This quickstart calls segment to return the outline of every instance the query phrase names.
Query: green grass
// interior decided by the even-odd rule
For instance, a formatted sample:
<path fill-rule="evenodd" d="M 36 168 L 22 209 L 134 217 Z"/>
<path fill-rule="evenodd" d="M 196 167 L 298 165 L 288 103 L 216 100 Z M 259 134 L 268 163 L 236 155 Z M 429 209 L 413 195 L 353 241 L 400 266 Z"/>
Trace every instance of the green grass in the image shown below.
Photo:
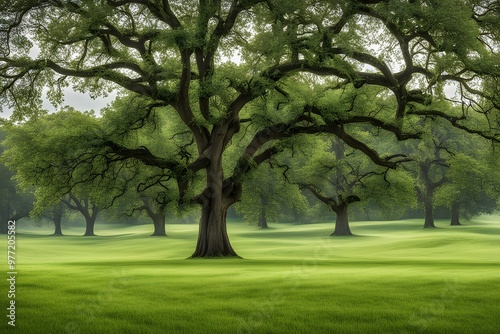
<path fill-rule="evenodd" d="M 232 245 L 244 259 L 186 259 L 195 248 L 197 225 L 167 225 L 168 238 L 149 237 L 151 226 L 120 226 L 98 225 L 96 229 L 97 237 L 81 237 L 83 230 L 75 228 L 64 231 L 67 235 L 63 237 L 48 236 L 49 230 L 23 227 L 21 222 L 17 230 L 16 329 L 9 328 L 4 314 L 0 332 L 41 333 L 336 333 L 498 333 L 500 328 L 500 217 L 490 216 L 477 219 L 466 226 L 450 227 L 443 221 L 437 221 L 438 229 L 424 231 L 421 220 L 351 223 L 355 237 L 329 237 L 333 226 L 329 224 L 295 225 L 273 225 L 271 230 L 261 230 L 242 224 L 228 224 Z M 2 310 L 7 307 L 7 283 L 4 278 L 0 287 Z M 0 248 L 6 250 L 6 239 L 2 237 Z M 8 268 L 4 259 L 4 276 Z"/>

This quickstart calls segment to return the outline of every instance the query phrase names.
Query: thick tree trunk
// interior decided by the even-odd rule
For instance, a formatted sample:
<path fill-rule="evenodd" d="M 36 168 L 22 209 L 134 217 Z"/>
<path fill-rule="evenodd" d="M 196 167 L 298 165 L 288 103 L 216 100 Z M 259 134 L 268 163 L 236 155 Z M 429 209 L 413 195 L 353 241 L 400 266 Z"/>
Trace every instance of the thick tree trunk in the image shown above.
<path fill-rule="evenodd" d="M 425 203 L 424 208 L 424 213 L 425 217 L 424 224 L 424 228 L 435 228 L 432 204 L 428 205 L 430 204 Z"/>
<path fill-rule="evenodd" d="M 54 218 L 54 224 L 55 228 L 54 233 L 53 235 L 57 236 L 61 236 L 63 235 L 62 230 L 62 216 L 57 216 L 55 217 Z"/>
<path fill-rule="evenodd" d="M 62 204 L 59 206 L 54 208 L 54 209 L 50 218 L 51 218 L 54 224 L 54 231 L 53 235 L 56 236 L 61 236 L 63 235 L 62 230 L 62 220 L 64 212 L 63 207 L 62 209 Z"/>
<path fill-rule="evenodd" d="M 150 199 L 146 196 L 142 196 L 142 200 L 144 204 L 143 209 L 145 209 L 148 215 L 153 222 L 154 228 L 154 233 L 150 236 L 167 236 L 166 232 L 165 221 L 165 209 L 166 205 L 159 205 L 156 209 L 150 205 Z"/>
<path fill-rule="evenodd" d="M 226 220 L 227 208 L 221 206 L 216 204 L 217 200 L 213 200 L 203 204 L 202 209 L 202 213 L 200 221 L 198 239 L 196 249 L 192 256 L 193 257 L 211 257 L 234 256 L 238 256 L 231 246 L 227 233 L 226 224 Z"/>
<path fill-rule="evenodd" d="M 453 204 L 451 208 L 451 221 L 450 225 L 452 226 L 456 226 L 461 225 L 460 221 L 459 220 L 459 204 Z"/>
<path fill-rule="evenodd" d="M 424 224 L 424 228 L 435 228 L 433 210 L 433 206 L 432 199 L 433 197 L 431 191 L 427 191 L 427 193 L 424 197 L 424 218 L 425 216 Z"/>
<path fill-rule="evenodd" d="M 165 223 L 165 218 L 164 214 L 160 214 L 162 213 L 158 214 L 154 214 L 156 215 L 153 217 L 151 217 L 153 221 L 154 227 L 154 233 L 150 236 L 167 236 L 166 232 Z"/>
<path fill-rule="evenodd" d="M 85 217 L 86 219 L 86 230 L 84 236 L 95 236 L 94 231 L 94 229 L 96 218 L 91 216 Z"/>
<path fill-rule="evenodd" d="M 238 256 L 230 244 L 226 227 L 226 222 L 227 210 L 238 198 L 235 199 L 233 195 L 233 187 L 230 183 L 224 187 L 223 176 L 221 164 L 212 164 L 207 170 L 207 187 L 198 200 L 202 207 L 202 212 L 199 225 L 199 230 L 198 239 L 195 251 L 192 255 L 193 258 L 200 257 L 221 257 Z"/>
<path fill-rule="evenodd" d="M 336 214 L 336 217 L 335 228 L 331 236 L 348 236 L 353 234 L 350 230 L 348 216 L 348 205 L 346 204 L 342 204 L 333 209 Z"/>

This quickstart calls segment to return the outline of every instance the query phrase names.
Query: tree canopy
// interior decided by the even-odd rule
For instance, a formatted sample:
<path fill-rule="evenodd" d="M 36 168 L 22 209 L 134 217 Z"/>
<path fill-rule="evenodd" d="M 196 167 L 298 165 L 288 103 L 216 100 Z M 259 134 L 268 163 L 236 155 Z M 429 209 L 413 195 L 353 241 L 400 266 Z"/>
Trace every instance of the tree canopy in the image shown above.
<path fill-rule="evenodd" d="M 61 146 L 61 152 L 68 154 L 67 170 L 79 169 L 88 176 L 100 175 L 104 180 L 123 160 L 159 169 L 177 182 L 179 202 L 192 202 L 201 205 L 200 233 L 193 257 L 236 256 L 227 236 L 225 220 L 227 209 L 241 199 L 242 181 L 247 173 L 283 149 L 281 141 L 302 134 L 326 133 L 340 138 L 346 145 L 363 153 L 378 165 L 393 169 L 407 158 L 399 154 L 385 155 L 356 135 L 356 129 L 367 126 L 393 135 L 397 141 L 423 136 L 417 122 L 423 118 L 442 119 L 453 127 L 499 142 L 500 13 L 498 1 L 470 0 L 360 0 L 340 1 L 216 0 L 212 1 L 124 0 L 79 1 L 61 0 L 2 0 L 0 8 L 0 95 L 2 104 L 14 109 L 13 122 L 38 117 L 44 93 L 55 106 L 62 103 L 63 89 L 68 86 L 96 97 L 115 89 L 139 103 L 129 105 L 122 113 L 129 125 L 124 131 L 131 133 L 147 123 L 154 123 L 155 115 L 160 113 L 176 125 L 170 134 L 185 141 L 171 151 L 155 150 L 144 144 L 118 141 L 115 136 L 89 131 L 81 135 L 87 138 L 86 154 L 92 154 L 108 167 L 94 171 L 95 164 L 71 158 L 73 152 Z M 48 156 L 35 167 L 51 173 L 54 169 Z M 225 151 L 238 140 L 241 148 L 236 156 Z M 447 108 L 451 103 L 458 108 Z"/>

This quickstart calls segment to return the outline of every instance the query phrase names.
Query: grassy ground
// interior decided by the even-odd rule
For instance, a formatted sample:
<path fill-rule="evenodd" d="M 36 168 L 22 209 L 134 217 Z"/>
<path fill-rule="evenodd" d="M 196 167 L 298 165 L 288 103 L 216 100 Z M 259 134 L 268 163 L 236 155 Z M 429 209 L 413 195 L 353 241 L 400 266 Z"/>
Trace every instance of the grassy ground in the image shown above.
<path fill-rule="evenodd" d="M 65 230 L 65 237 L 46 236 L 50 231 L 19 226 L 17 232 L 16 329 L 9 328 L 4 314 L 0 332 L 41 333 L 282 333 L 498 333 L 500 329 L 500 218 L 492 216 L 479 218 L 466 226 L 450 227 L 445 221 L 436 223 L 442 227 L 431 231 L 421 229 L 422 222 L 417 220 L 381 222 L 354 222 L 351 229 L 359 235 L 352 237 L 328 237 L 332 224 L 298 225 L 275 225 L 265 232 L 243 224 L 229 224 L 229 231 L 233 246 L 244 259 L 186 259 L 194 249 L 197 231 L 196 225 L 167 225 L 169 238 L 149 237 L 151 226 L 96 226 L 97 237 L 81 237 L 82 229 Z M 7 313 L 7 282 L 3 278 L 0 290 L 3 313 Z M 7 249 L 6 237 L 2 237 L 0 244 L 2 251 Z M 7 266 L 5 259 L 2 267 L 6 278 Z"/>

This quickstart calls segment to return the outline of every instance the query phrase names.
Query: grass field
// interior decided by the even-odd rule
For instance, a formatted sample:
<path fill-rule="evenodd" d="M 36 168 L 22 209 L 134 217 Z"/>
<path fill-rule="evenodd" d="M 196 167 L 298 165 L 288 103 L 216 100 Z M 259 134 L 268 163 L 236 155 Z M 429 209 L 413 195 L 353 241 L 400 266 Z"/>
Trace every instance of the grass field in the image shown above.
<path fill-rule="evenodd" d="M 495 215 L 476 219 L 465 226 L 449 227 L 445 221 L 437 221 L 438 229 L 424 231 L 421 220 L 352 223 L 353 237 L 327 237 L 333 226 L 329 224 L 299 225 L 273 225 L 271 230 L 259 230 L 241 223 L 229 224 L 230 238 L 235 249 L 245 259 L 186 259 L 195 248 L 197 225 L 167 225 L 168 238 L 150 237 L 152 226 L 121 226 L 97 225 L 97 237 L 81 237 L 83 230 L 75 228 L 64 231 L 67 235 L 63 237 L 51 237 L 48 230 L 24 227 L 21 222 L 17 229 L 16 328 L 7 325 L 8 318 L 3 314 L 0 332 L 76 334 L 101 333 L 397 333 L 500 333 L 500 218 Z M 2 310 L 6 315 L 8 282 L 1 279 Z M 3 235 L 0 246 L 6 253 L 7 243 Z M 3 274 L 7 279 L 7 261 L 4 255 Z"/>

